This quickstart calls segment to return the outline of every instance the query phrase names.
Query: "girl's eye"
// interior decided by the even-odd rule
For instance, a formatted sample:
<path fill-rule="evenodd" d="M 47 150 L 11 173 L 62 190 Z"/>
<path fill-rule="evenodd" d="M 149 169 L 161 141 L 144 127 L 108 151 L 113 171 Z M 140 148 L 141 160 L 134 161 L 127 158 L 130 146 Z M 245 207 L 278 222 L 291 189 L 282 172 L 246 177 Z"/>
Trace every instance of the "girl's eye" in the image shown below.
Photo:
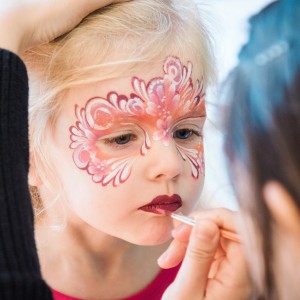
<path fill-rule="evenodd" d="M 131 139 L 131 135 L 122 135 L 122 136 L 115 138 L 115 143 L 120 145 L 127 144 Z"/>
<path fill-rule="evenodd" d="M 122 135 L 115 137 L 107 139 L 106 138 L 106 143 L 109 144 L 113 144 L 122 145 L 126 144 L 135 139 L 133 134 L 126 134 Z"/>
<path fill-rule="evenodd" d="M 173 137 L 179 139 L 187 139 L 189 138 L 194 134 L 198 136 L 199 136 L 199 133 L 194 130 L 188 129 L 179 129 L 174 132 Z"/>

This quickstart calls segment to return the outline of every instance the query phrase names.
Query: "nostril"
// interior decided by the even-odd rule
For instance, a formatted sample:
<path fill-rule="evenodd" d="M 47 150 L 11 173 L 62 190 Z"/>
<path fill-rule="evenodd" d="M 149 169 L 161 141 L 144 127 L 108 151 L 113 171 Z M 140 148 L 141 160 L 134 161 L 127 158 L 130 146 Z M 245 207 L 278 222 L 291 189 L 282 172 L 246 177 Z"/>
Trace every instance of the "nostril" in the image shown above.
<path fill-rule="evenodd" d="M 174 181 L 176 181 L 179 177 L 180 176 L 179 173 L 177 173 L 174 175 L 171 173 L 166 172 L 165 174 L 163 173 L 159 174 L 155 176 L 155 179 L 166 179 Z"/>
<path fill-rule="evenodd" d="M 175 144 L 176 143 L 171 143 L 167 146 L 164 146 L 161 141 L 155 141 L 152 145 L 150 150 L 145 157 L 145 161 L 147 162 L 147 176 L 152 180 L 175 180 L 179 177 L 183 170 L 184 166 L 184 162 L 181 157 Z"/>

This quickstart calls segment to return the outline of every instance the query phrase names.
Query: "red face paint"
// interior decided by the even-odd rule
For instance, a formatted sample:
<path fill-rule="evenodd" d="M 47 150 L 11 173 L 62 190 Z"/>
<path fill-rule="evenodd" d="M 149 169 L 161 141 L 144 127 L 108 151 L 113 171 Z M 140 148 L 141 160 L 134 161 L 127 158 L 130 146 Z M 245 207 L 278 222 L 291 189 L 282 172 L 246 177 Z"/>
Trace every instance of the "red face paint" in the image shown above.
<path fill-rule="evenodd" d="M 133 93 L 128 97 L 124 95 L 119 95 L 115 92 L 110 92 L 106 98 L 96 97 L 89 100 L 84 108 L 74 107 L 77 120 L 75 125 L 70 127 L 70 147 L 73 151 L 73 159 L 76 166 L 91 175 L 94 182 L 104 185 L 111 183 L 116 186 L 127 180 L 130 175 L 132 166 L 137 157 L 145 155 L 151 146 L 151 138 L 155 141 L 161 141 L 167 147 L 174 138 L 178 150 L 182 158 L 190 163 L 193 177 L 198 178 L 200 173 L 204 173 L 203 145 L 201 135 L 202 125 L 199 120 L 206 117 L 203 81 L 197 80 L 194 87 L 191 77 L 192 71 L 192 65 L 189 61 L 184 67 L 178 58 L 169 55 L 163 65 L 164 76 L 151 79 L 148 83 L 136 77 L 132 78 Z M 125 134 L 116 135 L 115 128 L 124 128 Z M 113 149 L 108 146 L 107 141 L 112 141 L 118 146 Z M 188 135 L 192 132 L 194 134 L 192 138 Z M 133 139 L 128 140 L 128 136 Z"/>

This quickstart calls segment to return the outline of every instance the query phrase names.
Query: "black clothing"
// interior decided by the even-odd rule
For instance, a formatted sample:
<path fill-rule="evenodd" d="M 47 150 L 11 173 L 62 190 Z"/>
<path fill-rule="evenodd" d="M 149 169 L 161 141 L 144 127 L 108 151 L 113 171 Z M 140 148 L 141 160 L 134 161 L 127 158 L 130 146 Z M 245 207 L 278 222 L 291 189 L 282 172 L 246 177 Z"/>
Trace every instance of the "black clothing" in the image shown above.
<path fill-rule="evenodd" d="M 42 279 L 40 269 L 34 237 L 34 227 L 33 214 L 27 180 L 28 176 L 29 160 L 28 121 L 28 81 L 27 72 L 24 63 L 14 54 L 5 50 L 0 50 L 0 300 L 44 300 L 53 299 L 52 294 L 50 289 Z"/>

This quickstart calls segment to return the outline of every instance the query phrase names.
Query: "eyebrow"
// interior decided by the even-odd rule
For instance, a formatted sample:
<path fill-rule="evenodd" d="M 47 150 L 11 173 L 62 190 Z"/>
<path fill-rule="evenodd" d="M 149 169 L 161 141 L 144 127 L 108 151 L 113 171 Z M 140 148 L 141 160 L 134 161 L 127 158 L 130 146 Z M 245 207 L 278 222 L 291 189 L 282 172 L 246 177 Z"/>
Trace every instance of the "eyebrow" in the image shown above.
<path fill-rule="evenodd" d="M 207 116 L 206 112 L 203 113 L 205 114 L 195 111 L 191 111 L 193 112 L 189 112 L 183 115 L 178 117 L 178 118 L 175 119 L 177 120 L 181 120 L 191 118 L 206 118 Z"/>
<path fill-rule="evenodd" d="M 147 119 L 152 118 L 150 119 L 155 119 L 159 117 L 160 116 L 150 116 L 150 115 L 146 113 L 139 115 L 125 115 L 124 112 L 117 112 L 115 116 L 111 121 L 111 124 L 114 125 L 119 123 L 120 122 L 128 121 L 132 120 L 136 120 L 147 117 Z M 178 116 L 172 121 L 176 122 L 180 120 L 182 120 L 190 118 L 206 118 L 207 116 L 206 112 L 204 110 L 204 113 L 200 113 L 199 111 L 192 111 Z"/>

